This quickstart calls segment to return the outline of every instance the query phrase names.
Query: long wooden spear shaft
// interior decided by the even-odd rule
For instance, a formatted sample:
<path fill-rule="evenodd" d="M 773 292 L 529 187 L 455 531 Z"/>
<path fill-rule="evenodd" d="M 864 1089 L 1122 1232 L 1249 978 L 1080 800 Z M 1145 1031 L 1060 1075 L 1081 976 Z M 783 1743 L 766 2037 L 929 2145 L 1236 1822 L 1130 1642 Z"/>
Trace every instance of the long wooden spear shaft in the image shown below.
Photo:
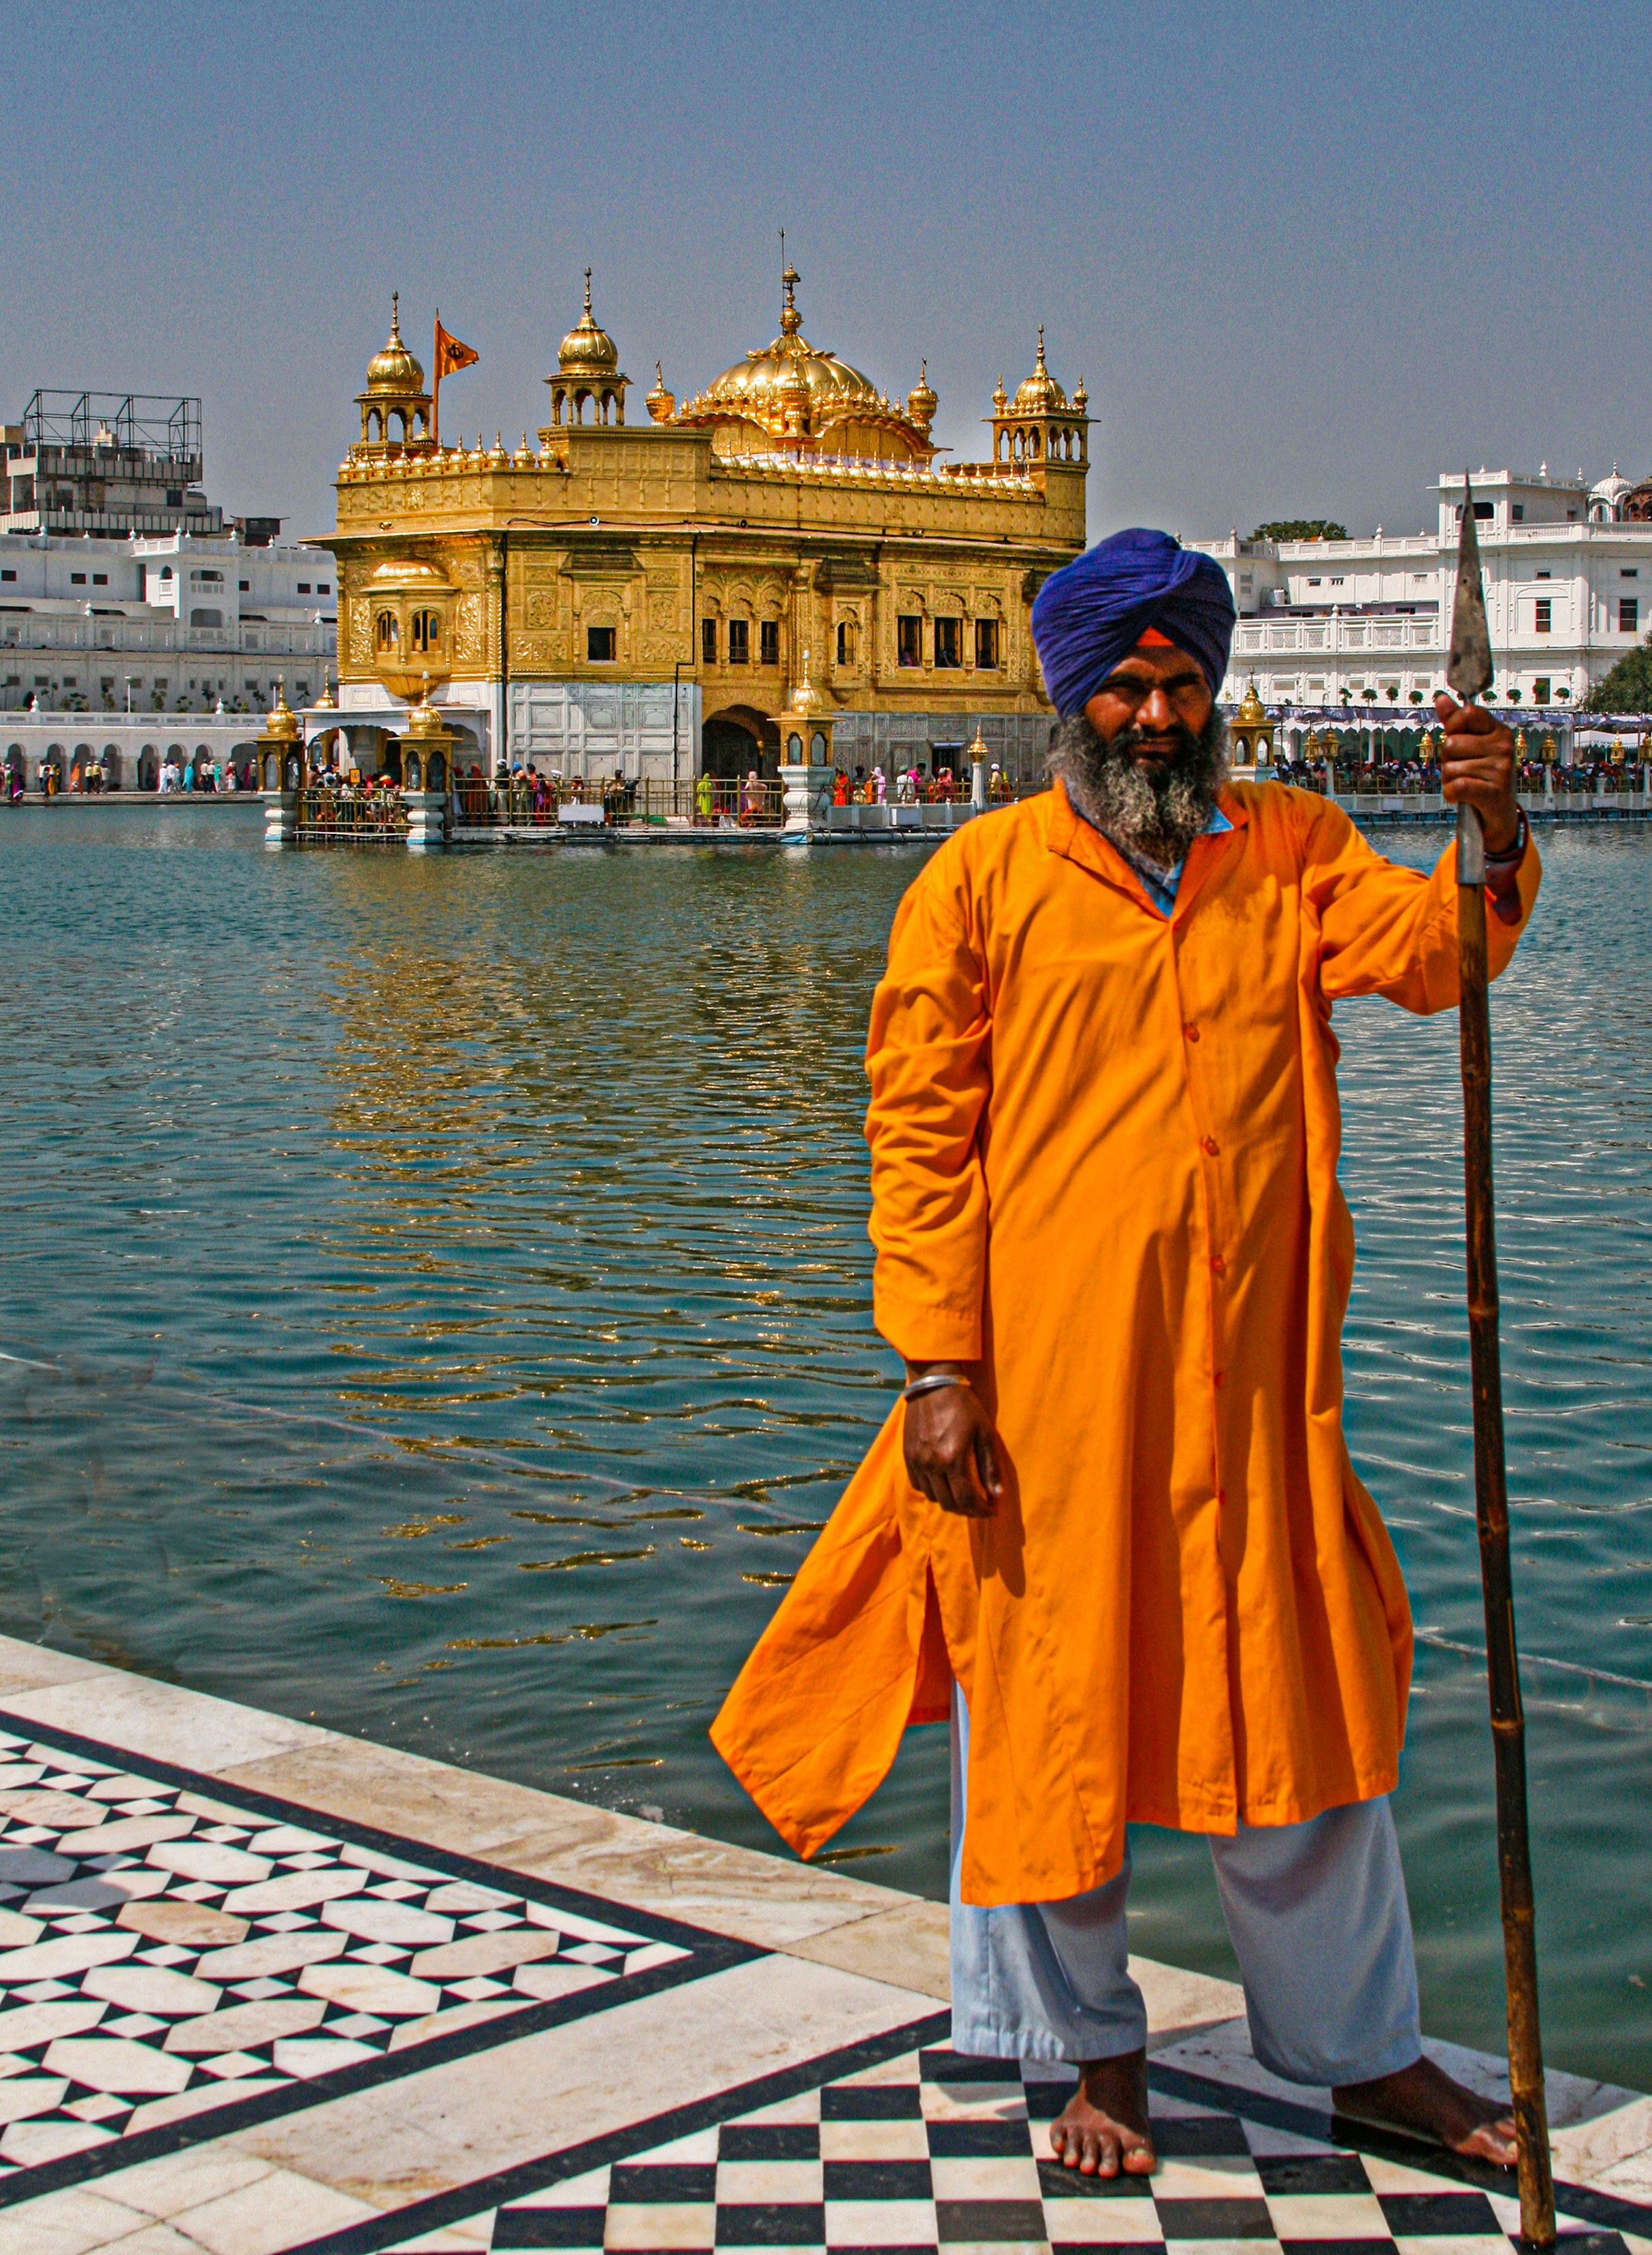
<path fill-rule="evenodd" d="M 1465 800 L 1458 807 L 1457 859 L 1461 1076 L 1464 1089 L 1467 1273 L 1473 1393 L 1476 1506 L 1487 1634 L 1511 2091 L 1516 2132 L 1522 2236 L 1534 2248 L 1555 2245 L 1556 2221 L 1540 2034 L 1533 1889 L 1529 1844 L 1524 1719 L 1520 1691 L 1512 1588 L 1501 1372 L 1494 1230 L 1484 838 L 1479 813 Z M 1493 672 L 1473 497 L 1466 473 L 1447 683 L 1461 700 L 1476 697 L 1492 683 Z"/>

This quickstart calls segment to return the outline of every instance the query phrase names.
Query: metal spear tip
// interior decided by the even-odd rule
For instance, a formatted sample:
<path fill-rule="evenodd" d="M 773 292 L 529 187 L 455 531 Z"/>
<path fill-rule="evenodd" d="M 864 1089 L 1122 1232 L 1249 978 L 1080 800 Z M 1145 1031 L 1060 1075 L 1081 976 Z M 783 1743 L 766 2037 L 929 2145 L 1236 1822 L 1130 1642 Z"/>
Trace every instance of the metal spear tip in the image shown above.
<path fill-rule="evenodd" d="M 1446 678 L 1449 687 L 1464 703 L 1474 699 L 1491 685 L 1494 674 L 1472 488 L 1466 470 L 1457 577 Z"/>

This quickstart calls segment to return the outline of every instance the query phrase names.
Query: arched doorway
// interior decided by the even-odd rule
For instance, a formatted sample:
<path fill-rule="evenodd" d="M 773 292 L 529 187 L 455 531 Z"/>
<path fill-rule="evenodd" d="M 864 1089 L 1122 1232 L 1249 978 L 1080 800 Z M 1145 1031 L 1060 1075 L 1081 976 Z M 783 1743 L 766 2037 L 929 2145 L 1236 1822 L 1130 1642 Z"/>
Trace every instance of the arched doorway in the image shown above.
<path fill-rule="evenodd" d="M 740 781 L 755 767 L 766 781 L 777 777 L 780 748 L 778 726 L 770 717 L 750 707 L 738 706 L 726 709 L 704 720 L 702 729 L 702 770 L 720 781 Z"/>
<path fill-rule="evenodd" d="M 137 768 L 137 786 L 141 790 L 152 791 L 158 788 L 159 771 L 159 762 L 157 747 L 151 743 L 144 743 L 140 751 Z"/>

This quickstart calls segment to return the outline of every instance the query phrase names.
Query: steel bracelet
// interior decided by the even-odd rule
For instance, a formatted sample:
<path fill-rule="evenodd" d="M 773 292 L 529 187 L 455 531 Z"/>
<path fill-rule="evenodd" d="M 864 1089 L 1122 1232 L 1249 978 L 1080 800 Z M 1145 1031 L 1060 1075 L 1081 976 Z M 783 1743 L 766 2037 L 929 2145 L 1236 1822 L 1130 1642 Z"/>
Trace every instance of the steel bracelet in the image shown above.
<path fill-rule="evenodd" d="M 929 1372 L 922 1374 L 908 1382 L 902 1389 L 901 1399 L 908 1402 L 922 1394 L 948 1387 L 969 1387 L 970 1381 L 962 1373 L 950 1372 Z"/>

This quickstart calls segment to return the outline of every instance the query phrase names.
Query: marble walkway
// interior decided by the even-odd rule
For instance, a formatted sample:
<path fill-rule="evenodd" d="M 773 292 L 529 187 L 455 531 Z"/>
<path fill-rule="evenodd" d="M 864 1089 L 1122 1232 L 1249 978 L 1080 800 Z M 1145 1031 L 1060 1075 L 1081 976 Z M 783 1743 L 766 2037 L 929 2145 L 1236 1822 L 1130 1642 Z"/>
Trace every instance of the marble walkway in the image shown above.
<path fill-rule="evenodd" d="M 883 1888 L 575 1803 L 22 1643 L 0 1639 L 0 2255 L 246 2255 L 528 2248 L 1023 2251 L 1169 2246 L 1197 2255 L 1251 2241 L 1295 2255 L 1506 2255 L 1518 2217 L 1506 2177 L 1332 2121 L 1327 2094 L 1278 2084 L 1251 2060 L 1232 1985 L 1138 1961 L 1152 2018 L 1153 2104 L 1163 2166 L 1153 2180 L 1082 2187 L 1049 2161 L 1048 2127 L 1065 2095 L 1058 2075 L 950 2053 L 944 1909 Z M 1652 2255 L 1652 2099 L 1557 2074 L 1550 2083 L 1557 2175 L 1573 2255 Z M 1455 2069 L 1491 2088 L 1495 2063 L 1438 2046 Z"/>

